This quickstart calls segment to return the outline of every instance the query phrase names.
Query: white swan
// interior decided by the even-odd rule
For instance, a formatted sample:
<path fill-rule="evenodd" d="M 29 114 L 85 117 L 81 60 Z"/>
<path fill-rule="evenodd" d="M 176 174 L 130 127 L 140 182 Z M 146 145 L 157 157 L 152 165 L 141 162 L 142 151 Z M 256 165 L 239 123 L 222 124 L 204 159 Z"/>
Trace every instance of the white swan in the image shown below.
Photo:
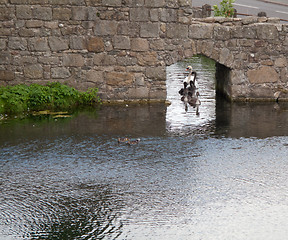
<path fill-rule="evenodd" d="M 191 80 L 193 83 L 195 87 L 196 74 L 197 75 L 196 71 L 193 71 L 193 70 L 192 66 L 188 66 L 186 69 L 186 71 L 189 71 L 188 75 L 189 76 L 185 78 L 183 82 L 187 82 L 188 86 L 190 84 L 191 86 Z M 193 81 L 192 79 L 192 75 L 194 76 Z"/>

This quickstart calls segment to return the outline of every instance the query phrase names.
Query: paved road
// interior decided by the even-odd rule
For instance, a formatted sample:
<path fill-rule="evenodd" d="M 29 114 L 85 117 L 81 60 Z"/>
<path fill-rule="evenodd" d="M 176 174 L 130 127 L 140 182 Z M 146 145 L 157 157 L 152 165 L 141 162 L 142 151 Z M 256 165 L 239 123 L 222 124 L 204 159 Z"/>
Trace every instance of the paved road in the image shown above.
<path fill-rule="evenodd" d="M 269 1 L 263 0 L 235 0 L 234 4 L 233 4 L 237 11 L 239 13 L 251 15 L 256 15 L 260 12 L 262 11 L 266 12 L 268 17 L 279 17 L 279 18 L 287 20 L 287 24 L 288 22 L 288 0 L 267 0 Z M 221 1 L 222 0 L 192 0 L 193 7 L 194 6 L 201 6 L 205 4 L 206 3 L 211 5 L 212 6 L 216 4 L 217 4 L 218 6 Z M 277 2 L 280 4 L 273 3 L 269 3 L 272 2 Z"/>

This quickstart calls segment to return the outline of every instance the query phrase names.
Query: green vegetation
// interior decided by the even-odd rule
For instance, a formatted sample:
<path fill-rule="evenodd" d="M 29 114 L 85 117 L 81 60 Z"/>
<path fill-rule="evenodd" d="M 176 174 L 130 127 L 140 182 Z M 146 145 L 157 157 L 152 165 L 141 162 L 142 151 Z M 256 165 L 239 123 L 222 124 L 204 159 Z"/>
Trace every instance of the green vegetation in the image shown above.
<path fill-rule="evenodd" d="M 231 17 L 235 16 L 234 15 L 234 12 L 233 3 L 236 1 L 232 0 L 222 0 L 222 2 L 220 2 L 220 8 L 216 5 L 213 6 L 214 12 L 214 16 Z"/>
<path fill-rule="evenodd" d="M 60 110 L 62 111 L 71 110 L 76 107 L 89 106 L 100 104 L 100 99 L 97 94 L 98 92 L 98 88 L 91 88 L 85 92 L 81 92 L 73 88 L 66 85 L 55 82 L 45 85 L 33 84 L 29 86 L 23 84 L 19 85 L 12 86 L 0 87 L 0 114 L 17 114 L 25 112 L 37 111 L 44 110 Z"/>

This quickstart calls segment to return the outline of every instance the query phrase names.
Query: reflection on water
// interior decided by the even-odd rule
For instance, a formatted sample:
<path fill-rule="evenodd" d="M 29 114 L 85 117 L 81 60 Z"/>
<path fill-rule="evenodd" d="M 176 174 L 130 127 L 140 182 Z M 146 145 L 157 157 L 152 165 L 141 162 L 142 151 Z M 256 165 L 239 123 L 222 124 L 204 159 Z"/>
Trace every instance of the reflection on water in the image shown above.
<path fill-rule="evenodd" d="M 215 119 L 215 62 L 206 58 L 195 57 L 192 61 L 186 62 L 180 62 L 173 65 L 167 68 L 167 92 L 168 100 L 172 103 L 167 109 L 166 122 L 167 120 L 167 127 L 170 131 L 174 132 L 183 133 L 187 133 L 188 129 L 192 130 L 196 127 L 202 126 L 206 124 Z M 196 111 L 194 107 L 189 106 L 187 112 L 185 111 L 185 107 L 184 103 L 180 100 L 181 97 L 178 92 L 183 86 L 183 81 L 187 76 L 188 74 L 185 70 L 188 65 L 192 65 L 193 70 L 197 72 L 196 84 L 197 90 L 195 91 L 199 91 L 201 104 L 200 109 L 200 116 L 195 115 Z"/>
<path fill-rule="evenodd" d="M 165 239 L 274 239 L 285 239 L 288 233 L 288 224 L 286 219 L 288 214 L 288 172 L 287 157 L 288 151 L 287 104 L 261 103 L 228 103 L 220 99 L 215 100 L 213 68 L 211 62 L 196 58 L 189 62 L 199 73 L 198 87 L 202 94 L 200 116 L 196 116 L 193 107 L 186 112 L 178 94 L 186 63 L 180 63 L 169 67 L 167 71 L 168 76 L 167 83 L 171 106 L 155 105 L 104 106 L 98 111 L 78 112 L 70 119 L 55 119 L 47 117 L 41 120 L 29 119 L 2 121 L 0 127 L 0 239 Z M 118 144 L 116 138 L 125 136 L 142 139 L 139 145 L 133 146 Z"/>

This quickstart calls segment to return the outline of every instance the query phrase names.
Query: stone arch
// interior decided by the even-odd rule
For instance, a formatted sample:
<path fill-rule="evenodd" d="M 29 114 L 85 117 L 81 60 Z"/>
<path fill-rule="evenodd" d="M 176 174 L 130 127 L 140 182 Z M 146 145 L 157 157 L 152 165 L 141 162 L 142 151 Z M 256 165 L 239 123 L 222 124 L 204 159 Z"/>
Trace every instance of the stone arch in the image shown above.
<path fill-rule="evenodd" d="M 98 87 L 101 98 L 105 100 L 166 100 L 166 93 L 165 70 L 166 66 L 197 54 L 201 54 L 215 60 L 221 71 L 221 66 L 227 67 L 229 71 L 227 81 L 222 84 L 225 93 L 231 100 L 256 99 L 271 99 L 276 91 L 282 91 L 281 98 L 288 98 L 288 27 L 277 19 L 264 17 L 236 18 L 219 18 L 207 17 L 206 13 L 201 10 L 193 8 L 191 0 L 161 0 L 157 1 L 147 0 L 121 0 L 71 1 L 71 4 L 63 6 L 57 1 L 52 1 L 39 4 L 32 1 L 23 5 L 23 0 L 13 0 L 0 2 L 2 34 L 0 38 L 0 84 L 5 85 L 9 84 L 57 81 L 65 82 L 81 90 L 85 90 L 90 87 Z"/>

